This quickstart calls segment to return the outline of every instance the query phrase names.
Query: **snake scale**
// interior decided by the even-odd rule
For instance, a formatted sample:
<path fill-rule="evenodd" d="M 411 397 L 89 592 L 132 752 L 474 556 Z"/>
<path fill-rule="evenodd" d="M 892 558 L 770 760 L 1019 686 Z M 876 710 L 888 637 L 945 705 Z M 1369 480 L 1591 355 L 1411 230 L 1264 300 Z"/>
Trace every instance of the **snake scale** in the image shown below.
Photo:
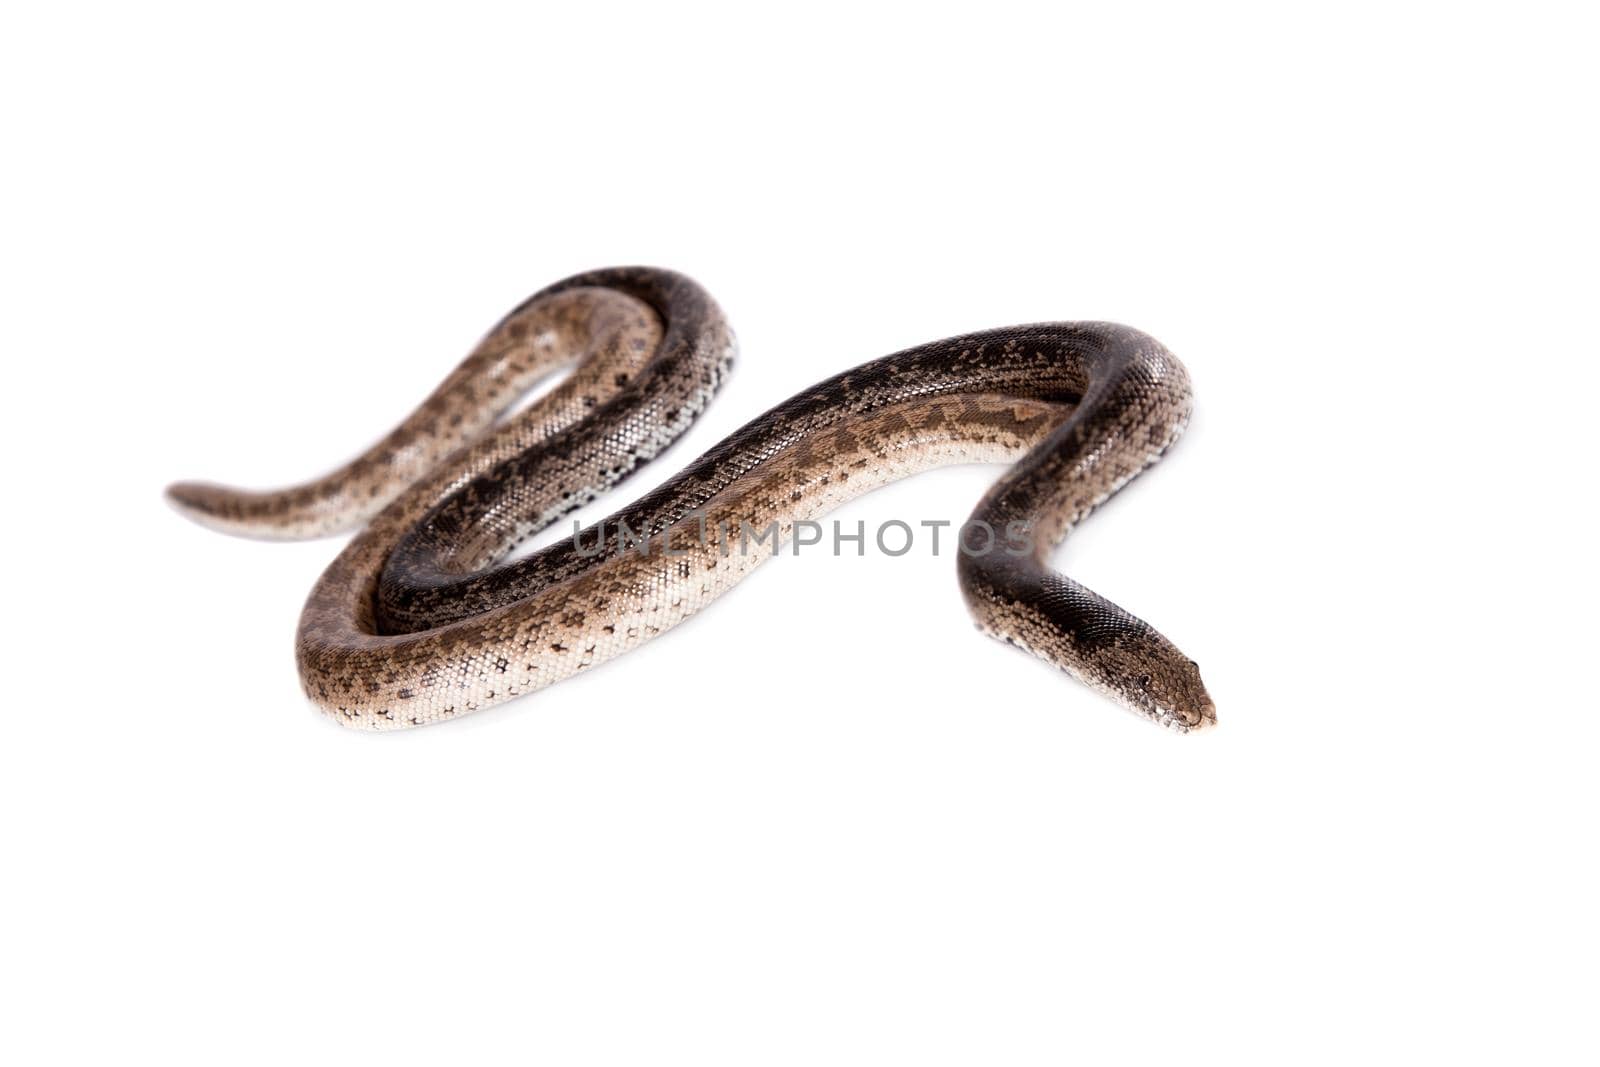
<path fill-rule="evenodd" d="M 782 537 L 852 497 L 912 473 L 949 463 L 1015 461 L 962 528 L 957 575 L 978 628 L 1026 650 L 1159 724 L 1184 732 L 1216 722 L 1196 664 L 1146 623 L 1047 566 L 1049 552 L 1075 524 L 1163 454 L 1182 433 L 1193 405 L 1187 370 L 1160 343 L 1128 327 L 1096 322 L 1050 323 L 998 329 L 932 342 L 869 362 L 819 383 L 743 426 L 655 490 L 581 534 L 516 558 L 518 544 L 626 478 L 677 439 L 703 411 L 730 369 L 736 341 L 721 311 L 701 286 L 674 272 L 636 266 L 583 273 L 541 290 L 507 315 L 410 417 L 366 453 L 321 479 L 285 490 L 254 492 L 201 483 L 173 484 L 167 498 L 194 520 L 226 532 L 266 538 L 310 538 L 364 525 L 322 575 L 302 611 L 295 646 L 302 685 L 313 704 L 348 726 L 388 730 L 442 721 L 533 692 L 633 649 L 701 610 L 774 552 L 735 543 L 735 531 L 777 526 Z M 569 376 L 518 412 L 506 415 L 534 384 L 566 366 Z M 1020 550 L 995 548 L 994 531 L 1024 531 Z"/>

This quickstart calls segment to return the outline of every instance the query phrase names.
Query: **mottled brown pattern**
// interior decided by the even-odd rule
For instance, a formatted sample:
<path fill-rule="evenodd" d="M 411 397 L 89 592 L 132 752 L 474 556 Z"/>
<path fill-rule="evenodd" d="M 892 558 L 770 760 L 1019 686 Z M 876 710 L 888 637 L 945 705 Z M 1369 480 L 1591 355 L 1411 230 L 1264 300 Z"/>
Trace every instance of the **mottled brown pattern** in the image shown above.
<path fill-rule="evenodd" d="M 995 550 L 958 556 L 963 591 L 980 627 L 1031 652 L 1157 722 L 1184 731 L 1214 722 L 1215 713 L 1194 664 L 1148 625 L 1047 567 L 1046 555 L 1074 524 L 1162 454 L 1181 433 L 1190 412 L 1189 382 L 1182 365 L 1150 337 L 1111 323 L 1062 323 L 1008 328 L 935 342 L 867 363 L 807 390 L 736 431 L 665 484 L 587 532 L 508 563 L 515 545 L 624 478 L 674 440 L 702 410 L 727 372 L 734 342 L 720 311 L 697 285 L 669 272 L 633 267 L 578 276 L 536 295 L 509 317 L 395 435 L 436 442 L 423 428 L 441 421 L 484 429 L 528 381 L 564 360 L 579 359 L 573 379 L 504 426 L 456 453 L 382 508 L 321 577 L 302 614 L 296 656 L 312 702 L 349 725 L 385 729 L 439 721 L 523 695 L 615 657 L 695 614 L 771 555 L 771 546 L 740 544 L 737 531 L 776 524 L 786 541 L 797 523 L 905 474 L 952 462 L 1018 460 L 973 513 L 996 530 L 1026 523 L 1032 534 L 1019 554 Z M 410 455 L 392 438 L 332 477 L 334 504 L 300 509 L 306 488 L 269 495 L 175 486 L 174 500 L 201 520 L 240 532 L 301 536 L 358 520 L 412 471 L 380 457 Z M 650 537 L 647 551 L 622 544 L 622 525 Z M 479 383 L 493 366 L 493 390 Z"/>
<path fill-rule="evenodd" d="M 661 339 L 661 322 L 649 303 L 605 287 L 575 287 L 523 305 L 500 322 L 405 421 L 367 451 L 331 473 L 307 483 L 283 490 L 249 491 L 201 483 L 178 483 L 167 488 L 169 498 L 196 521 L 228 533 L 271 539 L 300 539 L 342 532 L 370 519 L 460 448 L 478 438 L 533 385 L 569 363 L 578 362 L 572 373 L 497 440 L 499 448 L 478 454 L 478 464 L 457 469 L 462 476 L 576 424 L 602 402 L 611 398 L 651 359 Z"/>

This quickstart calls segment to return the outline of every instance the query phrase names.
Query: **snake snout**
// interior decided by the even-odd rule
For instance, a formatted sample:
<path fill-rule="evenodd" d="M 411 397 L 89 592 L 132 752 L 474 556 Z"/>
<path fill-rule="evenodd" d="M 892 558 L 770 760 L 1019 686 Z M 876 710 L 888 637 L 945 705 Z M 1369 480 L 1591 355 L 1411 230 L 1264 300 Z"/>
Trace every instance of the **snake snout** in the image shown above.
<path fill-rule="evenodd" d="M 1173 710 L 1167 725 L 1182 732 L 1202 729 L 1216 725 L 1217 719 L 1215 704 L 1207 697 L 1202 704 Z"/>

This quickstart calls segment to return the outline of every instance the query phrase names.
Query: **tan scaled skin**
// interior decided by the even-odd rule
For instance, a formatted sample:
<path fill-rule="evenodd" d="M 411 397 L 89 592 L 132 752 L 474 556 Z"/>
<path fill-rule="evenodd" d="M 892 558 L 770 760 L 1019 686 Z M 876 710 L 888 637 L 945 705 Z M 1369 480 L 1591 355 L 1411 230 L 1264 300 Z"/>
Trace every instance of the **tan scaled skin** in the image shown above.
<path fill-rule="evenodd" d="M 181 482 L 168 487 L 168 498 L 195 521 L 227 533 L 273 540 L 297 540 L 344 532 L 370 519 L 462 447 L 478 439 L 531 387 L 580 356 L 572 373 L 508 432 L 499 435 L 500 449 L 478 454 L 477 464 L 457 468 L 464 476 L 578 422 L 599 400 L 609 398 L 646 363 L 661 339 L 661 325 L 653 309 L 643 302 L 606 288 L 583 288 L 520 309 L 498 324 L 409 417 L 370 449 L 327 475 L 285 490 L 249 491 L 203 483 Z"/>
<path fill-rule="evenodd" d="M 302 612 L 296 648 L 303 686 L 314 704 L 349 726 L 386 730 L 441 721 L 530 693 L 626 652 L 698 612 L 773 554 L 772 542 L 747 543 L 740 533 L 777 527 L 780 539 L 854 496 L 909 474 L 948 463 L 1016 461 L 972 516 L 995 531 L 1026 530 L 1025 537 L 959 553 L 963 591 L 981 629 L 1034 653 L 1142 715 L 1182 732 L 1214 723 L 1215 711 L 1193 663 L 1151 627 L 1047 567 L 1047 552 L 1070 528 L 1162 454 L 1181 433 L 1191 408 L 1187 372 L 1147 335 L 1107 323 L 1061 323 L 1009 328 L 931 343 L 862 365 L 803 392 L 736 431 L 657 489 L 580 535 L 508 562 L 515 545 L 624 478 L 671 443 L 708 404 L 733 358 L 732 333 L 710 296 L 683 276 L 648 268 L 621 268 L 577 276 L 538 294 L 510 315 L 401 429 L 433 456 L 461 443 L 437 426 L 488 428 L 532 378 L 576 360 L 569 382 L 476 443 L 468 443 L 416 480 L 417 453 L 390 440 L 322 482 L 272 495 L 175 486 L 172 499 L 199 520 L 234 531 L 272 536 L 313 534 L 358 521 L 392 496 L 321 577 Z"/>

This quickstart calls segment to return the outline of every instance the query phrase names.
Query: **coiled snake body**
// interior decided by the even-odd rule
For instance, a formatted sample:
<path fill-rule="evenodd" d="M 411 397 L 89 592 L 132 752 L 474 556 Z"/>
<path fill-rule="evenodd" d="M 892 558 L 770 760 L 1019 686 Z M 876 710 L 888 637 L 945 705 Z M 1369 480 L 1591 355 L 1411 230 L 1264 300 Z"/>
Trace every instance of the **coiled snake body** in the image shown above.
<path fill-rule="evenodd" d="M 1196 665 L 1146 623 L 1047 566 L 1048 552 L 1074 525 L 1167 450 L 1183 430 L 1192 407 L 1188 374 L 1174 356 L 1142 332 L 1106 323 L 1052 323 L 1000 329 L 933 342 L 861 365 L 802 392 L 729 436 L 666 483 L 590 530 L 519 559 L 508 559 L 519 542 L 612 487 L 679 437 L 707 405 L 731 365 L 735 339 L 707 292 L 684 276 L 652 268 L 617 268 L 575 276 L 537 293 L 509 314 L 403 424 L 366 453 L 323 479 L 282 491 L 252 492 L 191 482 L 169 487 L 169 499 L 198 522 L 232 533 L 275 538 L 322 536 L 369 520 L 316 583 L 299 621 L 296 650 L 302 684 L 312 702 L 347 725 L 384 730 L 437 722 L 524 695 L 613 658 L 680 623 L 729 589 L 772 552 L 738 543 L 742 531 L 778 525 L 781 535 L 855 496 L 908 474 L 947 463 L 1016 460 L 973 512 L 973 530 L 1026 530 L 1021 552 L 973 543 L 957 556 L 961 588 L 980 629 L 1021 647 L 1164 726 L 1187 731 L 1216 721 Z M 568 363 L 574 370 L 560 385 L 500 425 L 496 422 L 534 382 Z"/>

